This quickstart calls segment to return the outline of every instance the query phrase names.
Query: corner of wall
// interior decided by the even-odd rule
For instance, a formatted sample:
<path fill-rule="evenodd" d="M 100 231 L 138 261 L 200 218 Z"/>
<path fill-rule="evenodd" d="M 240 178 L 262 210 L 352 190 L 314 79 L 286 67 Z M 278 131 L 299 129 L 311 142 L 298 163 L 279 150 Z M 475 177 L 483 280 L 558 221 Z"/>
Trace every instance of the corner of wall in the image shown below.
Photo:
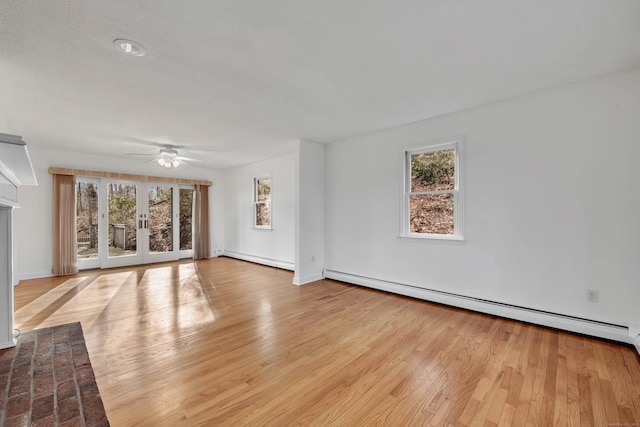
<path fill-rule="evenodd" d="M 325 279 L 323 278 L 325 277 L 321 274 L 317 275 L 312 275 L 304 277 L 301 278 L 301 277 L 294 275 L 292 282 L 295 285 L 300 286 L 314 282 Z"/>
<path fill-rule="evenodd" d="M 295 257 L 295 277 L 294 284 L 303 284 L 322 279 L 325 261 L 325 145 L 309 141 L 300 140 L 298 147 L 296 166 L 296 182 Z"/>
<path fill-rule="evenodd" d="M 630 325 L 629 328 L 629 335 L 631 339 L 631 341 L 634 346 L 639 354 L 640 354 L 640 326 L 634 325 Z"/>

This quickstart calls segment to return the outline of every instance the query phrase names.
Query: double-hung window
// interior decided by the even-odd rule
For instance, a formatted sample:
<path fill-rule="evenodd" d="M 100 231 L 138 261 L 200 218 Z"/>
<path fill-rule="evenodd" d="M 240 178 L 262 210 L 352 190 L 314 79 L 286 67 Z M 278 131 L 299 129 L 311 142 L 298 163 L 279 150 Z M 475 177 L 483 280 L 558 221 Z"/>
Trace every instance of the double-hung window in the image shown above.
<path fill-rule="evenodd" d="M 461 182 L 461 159 L 462 139 L 458 138 L 444 143 L 408 149 L 404 151 L 404 195 L 403 199 L 401 236 L 407 237 L 462 240 L 462 205 Z"/>
<path fill-rule="evenodd" d="M 265 177 L 260 177 L 254 178 L 254 193 L 253 212 L 254 222 L 253 227 L 258 228 L 271 229 L 271 178 L 267 176 Z"/>

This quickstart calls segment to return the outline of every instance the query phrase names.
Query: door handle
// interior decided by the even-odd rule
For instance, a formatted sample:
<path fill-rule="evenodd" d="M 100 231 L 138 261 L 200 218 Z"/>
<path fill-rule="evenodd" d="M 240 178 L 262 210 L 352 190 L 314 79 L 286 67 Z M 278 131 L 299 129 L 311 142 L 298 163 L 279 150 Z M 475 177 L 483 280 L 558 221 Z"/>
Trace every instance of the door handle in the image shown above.
<path fill-rule="evenodd" d="M 147 229 L 148 227 L 148 220 L 145 219 L 144 222 L 144 228 Z"/>

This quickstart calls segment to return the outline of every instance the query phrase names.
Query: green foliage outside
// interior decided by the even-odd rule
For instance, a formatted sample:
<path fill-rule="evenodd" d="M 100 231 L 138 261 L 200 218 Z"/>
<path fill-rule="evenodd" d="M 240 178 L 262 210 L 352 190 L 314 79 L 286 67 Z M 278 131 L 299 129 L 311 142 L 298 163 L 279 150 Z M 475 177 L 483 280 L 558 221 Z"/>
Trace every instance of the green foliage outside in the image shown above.
<path fill-rule="evenodd" d="M 127 224 L 134 219 L 135 222 L 136 208 L 136 202 L 126 197 L 117 196 L 109 199 L 109 222 L 112 224 Z"/>
<path fill-rule="evenodd" d="M 264 179 L 259 179 L 257 180 L 258 190 L 258 200 L 256 201 L 265 201 L 270 199 L 270 178 L 266 178 Z"/>
<path fill-rule="evenodd" d="M 454 149 L 450 149 L 412 155 L 411 159 L 412 176 L 420 179 L 427 184 L 441 184 L 452 183 L 454 179 L 455 163 L 455 153 Z"/>

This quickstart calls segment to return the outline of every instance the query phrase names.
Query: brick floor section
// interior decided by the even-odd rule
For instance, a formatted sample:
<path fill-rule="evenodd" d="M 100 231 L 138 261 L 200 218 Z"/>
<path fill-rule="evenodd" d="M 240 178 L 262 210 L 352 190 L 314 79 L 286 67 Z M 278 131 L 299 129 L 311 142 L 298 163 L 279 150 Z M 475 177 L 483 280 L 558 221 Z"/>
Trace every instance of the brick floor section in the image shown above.
<path fill-rule="evenodd" d="M 0 426 L 24 426 L 41 427 L 74 426 L 89 427 L 110 426 L 108 421 L 91 366 L 80 322 L 22 333 L 15 348 L 0 350 Z"/>

